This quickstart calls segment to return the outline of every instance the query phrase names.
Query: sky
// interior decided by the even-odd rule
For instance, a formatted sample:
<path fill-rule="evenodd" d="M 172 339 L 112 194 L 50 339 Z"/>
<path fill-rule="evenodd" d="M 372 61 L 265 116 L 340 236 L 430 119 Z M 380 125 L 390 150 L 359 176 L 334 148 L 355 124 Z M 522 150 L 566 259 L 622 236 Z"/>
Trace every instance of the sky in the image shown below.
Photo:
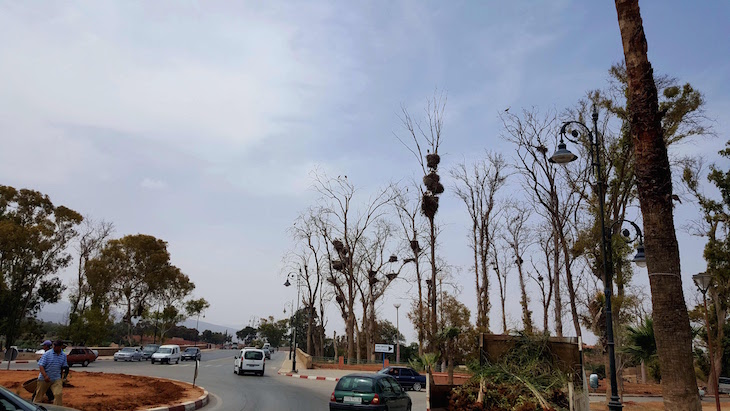
<path fill-rule="evenodd" d="M 606 87 L 610 66 L 624 59 L 614 3 L 610 1 L 311 1 L 7 2 L 0 2 L 0 184 L 34 189 L 49 195 L 53 202 L 115 225 L 115 237 L 144 232 L 167 241 L 172 260 L 197 285 L 193 296 L 212 302 L 205 321 L 240 328 L 259 317 L 282 318 L 286 302 L 295 298 L 296 289 L 282 287 L 287 273 L 283 260 L 294 245 L 286 228 L 318 197 L 312 189 L 311 171 L 318 168 L 331 176 L 344 175 L 365 193 L 416 174 L 417 162 L 395 137 L 405 135 L 398 117 L 402 106 L 419 114 L 435 90 L 447 92 L 441 169 L 477 158 L 488 148 L 512 156 L 511 147 L 501 139 L 500 112 L 535 108 L 560 111 L 572 106 L 590 90 Z M 716 154 L 730 137 L 730 41 L 730 3 L 722 1 L 689 2 L 677 1 L 642 1 L 640 5 L 653 69 L 699 89 L 706 98 L 706 114 L 717 135 L 672 148 L 671 155 L 698 155 L 727 169 L 730 165 Z M 476 311 L 469 265 L 468 216 L 447 182 L 438 216 L 443 228 L 442 257 L 456 268 L 455 281 L 463 286 L 459 299 Z M 704 270 L 703 241 L 680 230 L 678 234 L 686 299 L 696 298 L 690 275 Z M 379 316 L 398 323 L 409 342 L 416 338 L 402 308 L 397 319 L 394 303 L 408 304 L 408 284 L 394 285 L 378 306 Z M 696 206 L 686 197 L 676 208 L 675 224 L 679 229 L 697 216 Z M 327 334 L 345 332 L 335 306 L 331 303 Z M 497 287 L 492 287 L 492 329 L 500 331 Z M 519 326 L 519 305 L 515 298 L 507 304 L 510 326 Z M 637 286 L 647 285 L 646 271 L 636 271 Z M 73 267 L 60 275 L 69 284 Z M 532 295 L 532 310 L 538 310 L 537 295 Z M 514 275 L 509 289 L 518 291 Z M 572 332 L 566 317 L 566 334 Z"/>

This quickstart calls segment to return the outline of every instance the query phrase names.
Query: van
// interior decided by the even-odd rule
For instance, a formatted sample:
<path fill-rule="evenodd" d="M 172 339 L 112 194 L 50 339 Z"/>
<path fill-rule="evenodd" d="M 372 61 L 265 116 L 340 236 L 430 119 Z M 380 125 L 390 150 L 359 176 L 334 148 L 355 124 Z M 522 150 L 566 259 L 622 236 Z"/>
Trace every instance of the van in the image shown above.
<path fill-rule="evenodd" d="M 158 348 L 156 352 L 152 354 L 151 359 L 151 363 L 153 364 L 156 362 L 171 364 L 174 360 L 175 364 L 179 363 L 181 354 L 179 345 L 163 345 Z"/>
<path fill-rule="evenodd" d="M 263 376 L 265 371 L 265 354 L 263 350 L 254 348 L 243 348 L 234 358 L 234 374 L 242 375 L 247 372 L 251 372 Z"/>
<path fill-rule="evenodd" d="M 724 393 L 726 394 L 730 393 L 730 377 L 719 377 L 718 382 L 718 390 L 720 393 Z"/>

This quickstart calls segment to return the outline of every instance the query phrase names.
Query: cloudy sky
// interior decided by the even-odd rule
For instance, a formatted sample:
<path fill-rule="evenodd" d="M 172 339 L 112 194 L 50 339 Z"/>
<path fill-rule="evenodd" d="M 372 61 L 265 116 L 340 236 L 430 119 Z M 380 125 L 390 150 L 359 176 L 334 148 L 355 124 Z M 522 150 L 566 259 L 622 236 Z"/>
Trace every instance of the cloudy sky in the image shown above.
<path fill-rule="evenodd" d="M 499 112 L 532 107 L 560 111 L 575 104 L 588 90 L 607 87 L 607 68 L 624 59 L 613 1 L 438 1 L 96 2 L 0 2 L 0 184 L 32 188 L 48 194 L 54 202 L 116 225 L 116 235 L 146 233 L 168 241 L 173 260 L 196 284 L 195 296 L 211 301 L 207 322 L 240 327 L 259 316 L 281 317 L 285 302 L 294 298 L 292 289 L 282 287 L 286 273 L 281 259 L 293 245 L 286 231 L 299 212 L 314 202 L 310 173 L 316 167 L 332 175 L 346 174 L 352 183 L 368 192 L 392 180 L 408 179 L 416 170 L 415 161 L 393 136 L 403 132 L 397 115 L 402 104 L 417 114 L 436 88 L 447 92 L 442 168 L 470 158 L 488 148 L 511 155 L 510 148 L 500 138 Z M 707 112 L 719 137 L 676 147 L 673 154 L 699 154 L 728 168 L 715 154 L 729 138 L 730 4 L 721 1 L 687 2 L 677 0 L 641 2 L 651 61 L 656 72 L 690 83 L 705 94 Z M 460 299 L 474 309 L 466 236 L 468 224 L 462 205 L 446 192 L 439 215 L 444 226 L 443 256 L 460 270 L 455 278 L 465 286 Z M 679 233 L 686 290 L 692 292 L 690 276 L 704 269 L 701 240 Z M 395 287 L 378 309 L 395 323 L 394 303 L 407 298 Z M 677 227 L 695 216 L 688 198 L 677 209 Z M 332 304 L 329 333 L 344 331 Z M 400 322 L 409 340 L 416 338 L 401 309 Z M 517 326 L 519 305 L 511 304 L 510 322 Z M 637 283 L 646 284 L 646 271 L 637 273 Z M 496 303 L 492 328 L 499 329 Z"/>

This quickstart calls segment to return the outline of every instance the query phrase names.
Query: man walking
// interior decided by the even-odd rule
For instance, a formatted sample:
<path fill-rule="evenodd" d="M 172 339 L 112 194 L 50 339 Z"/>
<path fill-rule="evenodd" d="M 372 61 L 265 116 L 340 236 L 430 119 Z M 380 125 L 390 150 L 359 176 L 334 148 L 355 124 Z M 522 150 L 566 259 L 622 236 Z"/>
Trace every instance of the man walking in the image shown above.
<path fill-rule="evenodd" d="M 46 391 L 50 388 L 54 396 L 53 405 L 62 405 L 62 380 L 61 373 L 63 368 L 68 366 L 66 354 L 62 351 L 64 346 L 62 340 L 56 340 L 53 345 L 53 349 L 45 352 L 38 362 L 40 371 L 35 395 L 34 402 L 39 403 L 43 398 Z"/>
<path fill-rule="evenodd" d="M 52 349 L 52 343 L 50 340 L 46 340 L 42 343 L 42 347 L 45 353 Z M 49 386 L 46 392 L 46 396 L 51 403 L 55 398 L 52 391 Z M 36 396 L 36 393 L 34 392 L 31 399 L 31 403 L 32 401 L 33 403 Z"/>

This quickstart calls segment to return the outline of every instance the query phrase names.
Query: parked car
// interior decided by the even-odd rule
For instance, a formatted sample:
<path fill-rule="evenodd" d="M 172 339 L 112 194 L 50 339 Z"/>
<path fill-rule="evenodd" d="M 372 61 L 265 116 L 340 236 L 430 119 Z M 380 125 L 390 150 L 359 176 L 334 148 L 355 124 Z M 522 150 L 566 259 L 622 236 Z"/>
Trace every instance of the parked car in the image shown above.
<path fill-rule="evenodd" d="M 84 347 L 71 347 L 67 354 L 67 362 L 69 366 L 76 364 L 80 364 L 84 367 L 86 367 L 92 362 L 96 360 L 97 356 L 91 349 Z"/>
<path fill-rule="evenodd" d="M 330 398 L 329 407 L 330 411 L 367 410 L 410 411 L 412 407 L 412 399 L 391 375 L 385 374 L 354 373 L 346 375 L 339 380 Z"/>
<path fill-rule="evenodd" d="M 151 363 L 153 364 L 156 362 L 171 364 L 174 361 L 176 365 L 179 363 L 181 354 L 179 345 L 162 345 L 151 357 Z"/>
<path fill-rule="evenodd" d="M 378 371 L 378 373 L 390 375 L 395 378 L 404 389 L 411 389 L 415 391 L 420 391 L 426 384 L 426 376 L 419 374 L 415 369 L 408 367 L 394 366 L 390 366 Z"/>
<path fill-rule="evenodd" d="M 181 359 L 182 361 L 189 360 L 200 360 L 201 358 L 201 350 L 197 347 L 188 347 L 183 351 L 181 355 Z"/>
<path fill-rule="evenodd" d="M 114 361 L 142 361 L 142 352 L 139 348 L 133 347 L 125 347 L 115 353 L 113 357 Z"/>
<path fill-rule="evenodd" d="M 271 359 L 271 352 L 269 348 L 267 347 L 265 347 L 261 349 L 264 353 L 266 359 Z"/>
<path fill-rule="evenodd" d="M 265 354 L 263 350 L 254 348 L 243 348 L 234 358 L 234 374 L 242 375 L 247 372 L 251 372 L 263 376 L 265 371 Z"/>
<path fill-rule="evenodd" d="M 719 377 L 718 382 L 718 391 L 721 393 L 730 393 L 730 377 Z"/>
<path fill-rule="evenodd" d="M 43 409 L 49 411 L 78 411 L 78 410 L 66 407 L 47 404 L 42 404 L 42 408 L 37 404 L 33 404 L 24 399 L 1 386 L 0 387 L 0 406 L 4 407 L 0 409 L 6 410 L 35 411 Z"/>
<path fill-rule="evenodd" d="M 153 354 L 157 351 L 160 346 L 159 344 L 148 344 L 143 347 L 142 351 L 143 359 L 145 360 L 149 360 Z"/>

